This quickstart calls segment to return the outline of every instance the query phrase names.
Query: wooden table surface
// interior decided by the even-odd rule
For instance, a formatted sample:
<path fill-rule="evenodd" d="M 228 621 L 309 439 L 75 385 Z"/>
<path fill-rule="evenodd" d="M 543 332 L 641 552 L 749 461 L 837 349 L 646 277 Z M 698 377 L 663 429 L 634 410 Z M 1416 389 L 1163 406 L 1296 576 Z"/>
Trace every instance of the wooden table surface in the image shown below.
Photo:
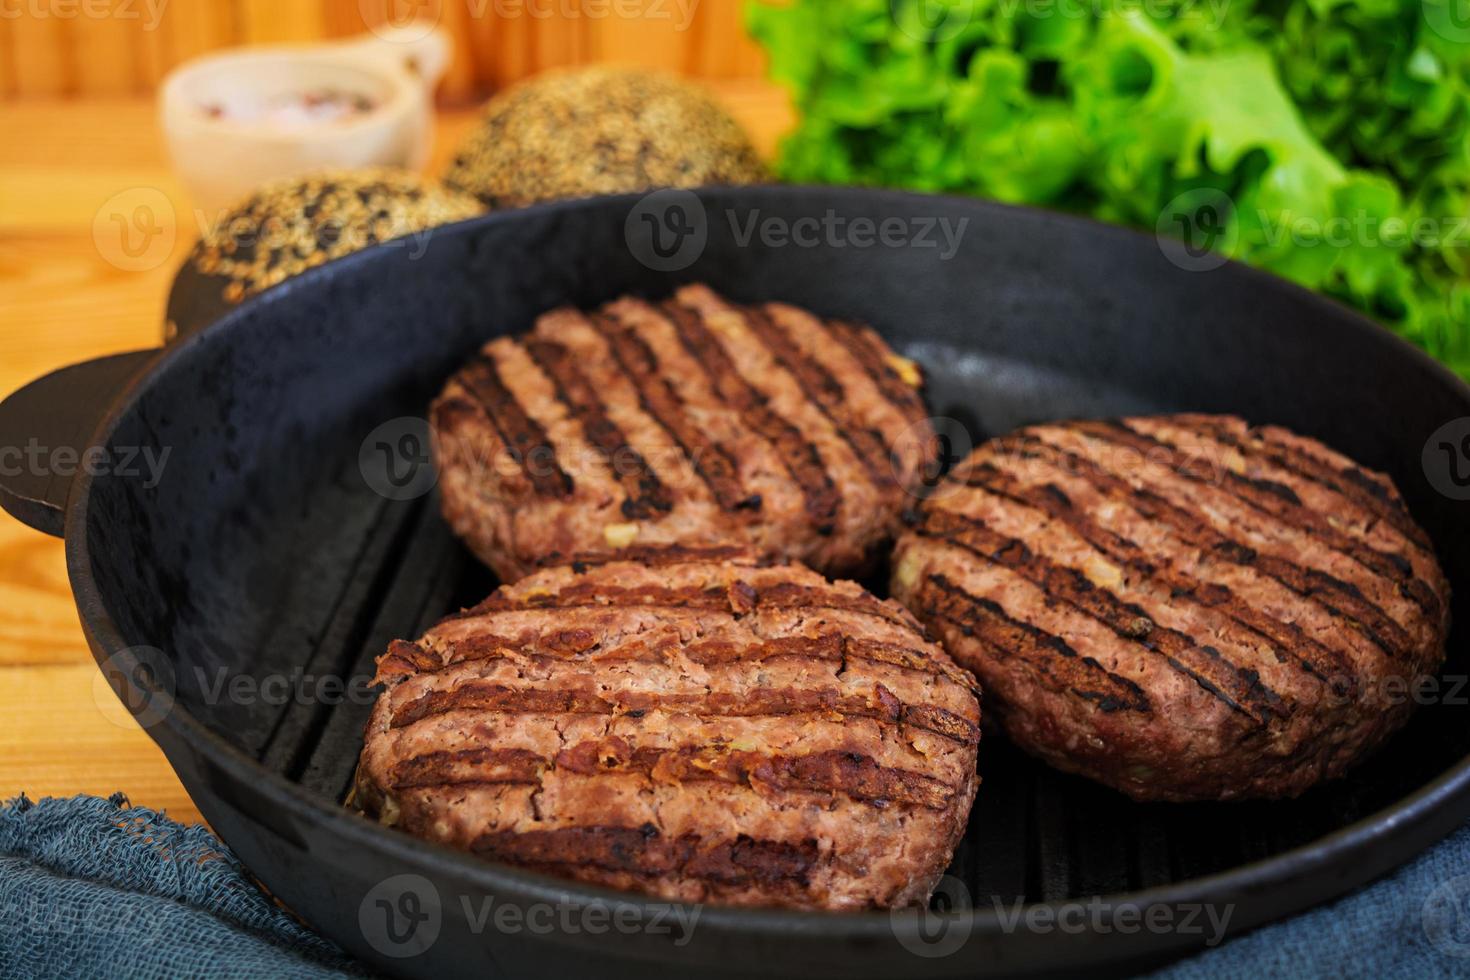
<path fill-rule="evenodd" d="M 157 346 L 171 276 L 196 237 L 198 226 L 185 194 L 169 170 L 150 100 L 26 102 L 0 103 L 0 393 L 0 397 L 55 368 L 106 354 Z M 123 792 L 136 804 L 166 809 L 176 820 L 197 821 L 200 815 L 156 746 L 123 710 L 95 667 L 82 635 L 66 575 L 61 542 L 33 531 L 0 511 L 0 718 L 0 799 Z M 792 118 L 782 93 L 763 82 L 739 81 L 715 85 L 716 93 L 748 128 L 767 155 Z M 169 207 L 156 209 L 163 228 L 176 232 L 171 250 L 145 251 L 137 262 L 118 255 L 110 214 L 161 194 Z M 474 115 L 469 109 L 441 113 L 431 172 L 436 172 Z"/>

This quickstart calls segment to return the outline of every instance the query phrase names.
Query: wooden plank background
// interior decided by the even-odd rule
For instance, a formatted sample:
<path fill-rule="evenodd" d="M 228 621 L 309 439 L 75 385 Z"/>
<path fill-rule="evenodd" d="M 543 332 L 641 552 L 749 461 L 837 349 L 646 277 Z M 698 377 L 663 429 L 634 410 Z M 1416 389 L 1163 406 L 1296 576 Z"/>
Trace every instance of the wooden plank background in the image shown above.
<path fill-rule="evenodd" d="M 348 37 L 415 13 L 435 19 L 454 38 L 455 64 L 441 87 L 438 131 L 429 172 L 437 173 L 477 116 L 472 106 L 491 91 L 545 68 L 613 60 L 702 77 L 767 155 L 793 118 L 784 92 L 763 80 L 764 58 L 742 29 L 742 0 L 0 0 L 0 206 L 0 398 L 51 369 L 105 354 L 156 345 L 161 335 L 164 303 L 172 273 L 198 234 L 185 195 L 168 168 L 151 95 L 171 67 L 212 50 L 253 43 L 307 42 Z M 148 735 L 121 712 L 85 647 L 67 579 L 61 543 L 0 514 L 0 713 L 11 722 L 0 730 L 0 798 L 126 791 L 135 803 L 159 807 L 187 822 L 200 815 Z M 145 193 L 163 196 L 172 250 L 147 269 L 124 269 L 109 260 L 93 221 L 123 195 Z"/>
<path fill-rule="evenodd" d="M 441 100 L 451 104 L 472 100 L 518 79 L 548 68 L 599 61 L 644 65 L 710 79 L 754 78 L 764 72 L 764 55 L 743 31 L 743 0 L 13 0 L 0 15 L 0 98 L 108 97 L 151 94 L 169 68 L 206 52 L 236 45 L 314 41 L 358 35 L 375 26 L 425 17 L 438 22 L 452 36 L 456 58 L 440 89 Z"/>

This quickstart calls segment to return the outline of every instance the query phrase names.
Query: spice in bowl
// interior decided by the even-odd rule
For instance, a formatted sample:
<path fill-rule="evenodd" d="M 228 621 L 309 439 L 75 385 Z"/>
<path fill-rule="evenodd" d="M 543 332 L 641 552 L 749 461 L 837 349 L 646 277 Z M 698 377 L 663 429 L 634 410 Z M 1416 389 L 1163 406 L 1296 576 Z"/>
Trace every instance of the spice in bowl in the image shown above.
<path fill-rule="evenodd" d="M 353 121 L 373 111 L 379 104 L 378 100 L 366 94 L 329 88 L 282 94 L 262 100 L 242 99 L 206 102 L 200 106 L 201 112 L 209 119 L 289 129 Z"/>

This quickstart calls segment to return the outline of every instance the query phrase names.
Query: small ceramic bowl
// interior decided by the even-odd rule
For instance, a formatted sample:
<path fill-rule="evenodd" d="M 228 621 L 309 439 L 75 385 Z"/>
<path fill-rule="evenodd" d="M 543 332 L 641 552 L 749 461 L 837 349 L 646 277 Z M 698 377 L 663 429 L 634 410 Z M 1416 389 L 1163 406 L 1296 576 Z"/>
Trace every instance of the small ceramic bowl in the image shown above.
<path fill-rule="evenodd" d="M 210 213 L 238 202 L 262 184 L 327 168 L 391 166 L 419 169 L 426 160 L 433 134 L 432 91 L 448 64 L 449 42 L 442 32 L 411 28 L 387 29 L 350 40 L 326 44 L 254 47 L 202 57 L 178 67 L 166 78 L 160 93 L 160 118 L 174 168 L 192 196 L 195 207 Z"/>

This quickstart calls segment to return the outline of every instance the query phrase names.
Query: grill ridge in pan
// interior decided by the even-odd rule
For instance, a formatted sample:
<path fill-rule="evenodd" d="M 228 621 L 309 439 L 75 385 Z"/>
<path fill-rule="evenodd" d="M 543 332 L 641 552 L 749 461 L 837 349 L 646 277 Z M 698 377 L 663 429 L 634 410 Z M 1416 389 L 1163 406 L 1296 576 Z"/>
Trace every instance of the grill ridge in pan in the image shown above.
<path fill-rule="evenodd" d="M 1333 303 L 1235 265 L 1199 275 L 1171 267 L 1152 239 L 1080 220 L 966 200 L 848 189 L 751 188 L 703 191 L 686 199 L 706 242 L 687 268 L 659 273 L 636 259 L 637 197 L 599 199 L 498 214 L 435 232 L 424 255 L 379 246 L 271 290 L 166 354 L 115 403 L 99 433 L 111 446 L 173 446 L 170 464 L 157 488 L 120 475 L 78 479 L 65 513 L 69 566 L 84 625 L 100 662 L 131 644 L 163 649 L 177 701 L 151 729 L 209 822 L 274 893 L 325 934 L 382 968 L 409 975 L 541 975 L 593 968 L 601 975 L 960 976 L 1141 969 L 1197 948 L 1209 935 L 1121 928 L 1115 916 L 1145 904 L 1213 903 L 1240 930 L 1301 910 L 1393 868 L 1448 831 L 1470 811 L 1466 707 L 1434 703 L 1350 777 L 1290 802 L 1146 807 L 1028 760 L 994 736 L 981 747 L 982 789 L 941 905 L 972 906 L 927 946 L 918 918 L 703 908 L 687 938 L 652 928 L 655 904 L 469 859 L 370 824 L 340 808 L 368 707 L 362 697 L 277 704 L 208 694 L 215 675 L 365 674 L 390 637 L 414 635 L 440 613 L 482 597 L 494 584 L 447 535 L 431 498 L 389 501 L 369 488 L 358 463 L 364 437 L 388 421 L 421 414 L 445 377 L 489 335 L 525 329 L 537 313 L 563 303 L 589 307 L 628 291 L 659 299 L 681 282 L 703 281 L 739 302 L 774 299 L 873 323 L 899 350 L 929 368 L 932 412 L 960 422 L 974 441 L 1035 420 L 1170 410 L 1227 411 L 1300 430 L 1392 475 L 1439 549 L 1463 620 L 1470 583 L 1470 527 L 1464 506 L 1434 492 L 1418 462 L 1425 438 L 1443 423 L 1470 414 L 1470 391 L 1425 357 Z M 822 219 L 829 212 L 851 219 L 967 222 L 958 253 L 946 260 L 937 248 L 741 247 L 736 234 L 750 221 Z M 603 905 L 647 915 L 631 932 L 497 930 L 472 918 L 487 895 L 500 905 Z M 1096 894 L 1123 895 L 1080 931 L 1009 926 L 1017 902 L 1085 902 Z M 407 888 L 434 914 L 435 938 L 413 956 L 391 943 L 378 910 L 401 906 Z M 1463 674 L 1466 659 L 1456 632 L 1445 674 Z"/>

